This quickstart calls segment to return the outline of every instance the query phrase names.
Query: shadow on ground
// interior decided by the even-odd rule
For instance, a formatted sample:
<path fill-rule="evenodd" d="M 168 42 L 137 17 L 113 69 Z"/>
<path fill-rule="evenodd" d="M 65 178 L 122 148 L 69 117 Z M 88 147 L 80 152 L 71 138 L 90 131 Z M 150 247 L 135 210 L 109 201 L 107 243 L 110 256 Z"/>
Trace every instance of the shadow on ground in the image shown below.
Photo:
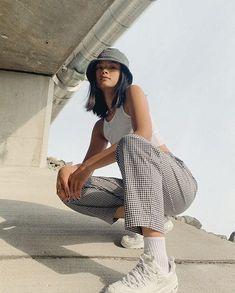
<path fill-rule="evenodd" d="M 71 245 L 76 245 L 84 243 L 94 243 L 94 256 L 99 256 L 95 247 L 96 243 L 115 242 L 122 236 L 123 232 L 120 226 L 112 227 L 96 219 L 80 215 L 79 216 L 74 212 L 51 207 L 36 203 L 13 200 L 0 199 L 0 216 L 2 221 L 0 224 L 0 237 L 11 246 L 21 251 L 52 270 L 60 274 L 89 273 L 98 276 L 105 285 L 109 283 L 111 274 L 113 279 L 118 280 L 124 275 L 103 265 L 90 258 L 86 258 L 84 263 L 84 259 L 85 255 L 82 255 L 65 247 Z M 18 255 L 16 250 L 13 255 L 7 255 L 7 251 L 2 251 L 2 259 L 22 257 L 22 254 Z M 70 267 L 69 262 L 65 261 L 66 265 L 61 265 L 61 261 L 52 261 L 59 258 L 71 259 L 72 263 Z"/>

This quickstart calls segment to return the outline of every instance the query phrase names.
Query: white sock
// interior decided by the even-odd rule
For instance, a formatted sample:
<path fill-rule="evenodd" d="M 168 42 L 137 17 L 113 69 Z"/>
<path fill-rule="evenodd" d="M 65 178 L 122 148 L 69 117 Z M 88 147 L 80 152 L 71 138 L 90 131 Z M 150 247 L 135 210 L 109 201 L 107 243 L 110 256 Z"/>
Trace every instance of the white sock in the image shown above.
<path fill-rule="evenodd" d="M 165 237 L 144 237 L 144 253 L 151 256 L 154 256 L 155 261 L 161 269 L 163 272 L 168 273 L 169 271 L 169 265 L 168 258 L 166 250 L 165 241 Z"/>

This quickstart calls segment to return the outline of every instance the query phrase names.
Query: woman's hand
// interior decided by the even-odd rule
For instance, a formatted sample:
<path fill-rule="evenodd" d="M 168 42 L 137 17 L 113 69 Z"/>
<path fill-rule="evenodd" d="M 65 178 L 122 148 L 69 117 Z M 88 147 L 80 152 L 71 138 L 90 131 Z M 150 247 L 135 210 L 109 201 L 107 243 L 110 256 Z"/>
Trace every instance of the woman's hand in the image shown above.
<path fill-rule="evenodd" d="M 57 194 L 60 198 L 63 201 L 69 199 L 70 195 L 68 184 L 68 180 L 70 175 L 75 171 L 76 171 L 80 164 L 79 165 L 69 166 L 65 166 L 60 169 L 57 176 L 57 181 L 56 186 Z"/>
<path fill-rule="evenodd" d="M 92 172 L 86 165 L 85 163 L 82 163 L 73 174 L 70 175 L 68 182 L 70 197 L 72 199 L 76 199 L 80 198 L 82 188 L 90 176 Z"/>

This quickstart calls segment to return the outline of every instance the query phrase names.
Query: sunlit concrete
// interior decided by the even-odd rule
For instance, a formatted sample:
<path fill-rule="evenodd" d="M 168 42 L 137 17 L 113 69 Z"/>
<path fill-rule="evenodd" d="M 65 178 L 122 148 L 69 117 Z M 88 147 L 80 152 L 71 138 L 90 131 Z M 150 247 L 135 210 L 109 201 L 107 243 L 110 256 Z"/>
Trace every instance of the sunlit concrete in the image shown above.
<path fill-rule="evenodd" d="M 56 171 L 40 168 L 18 168 L 8 167 L 0 169 L 1 186 L 0 192 L 0 274 L 2 278 L 0 284 L 0 292 L 9 293 L 27 292 L 34 293 L 42 292 L 59 293 L 100 293 L 110 283 L 119 279 L 136 265 L 138 258 L 143 250 L 130 250 L 120 247 L 120 240 L 124 232 L 123 222 L 117 221 L 112 227 L 98 219 L 78 214 L 65 206 L 58 198 L 55 193 Z M 233 293 L 235 286 L 235 244 L 226 240 L 221 239 L 182 222 L 174 221 L 174 228 L 167 236 L 167 249 L 169 255 L 173 255 L 176 259 L 177 274 L 179 279 L 179 293 Z"/>
<path fill-rule="evenodd" d="M 0 166 L 29 166 L 42 167 L 46 165 L 46 158 L 48 141 L 49 129 L 51 117 L 52 104 L 54 83 L 50 77 L 42 76 L 33 74 L 21 73 L 6 71 L 0 71 L 0 83 L 1 87 L 0 96 L 0 123 L 1 127 L 0 134 Z"/>

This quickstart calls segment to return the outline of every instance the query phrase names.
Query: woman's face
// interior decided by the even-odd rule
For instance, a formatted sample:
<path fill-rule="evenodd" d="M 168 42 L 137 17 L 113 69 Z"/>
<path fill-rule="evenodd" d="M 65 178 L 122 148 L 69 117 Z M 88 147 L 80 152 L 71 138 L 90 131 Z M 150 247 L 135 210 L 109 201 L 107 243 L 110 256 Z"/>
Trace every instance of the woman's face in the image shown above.
<path fill-rule="evenodd" d="M 97 86 L 102 90 L 110 88 L 114 88 L 117 84 L 119 80 L 120 76 L 120 67 L 121 69 L 120 63 L 111 61 L 100 61 L 96 66 L 96 78 Z"/>

